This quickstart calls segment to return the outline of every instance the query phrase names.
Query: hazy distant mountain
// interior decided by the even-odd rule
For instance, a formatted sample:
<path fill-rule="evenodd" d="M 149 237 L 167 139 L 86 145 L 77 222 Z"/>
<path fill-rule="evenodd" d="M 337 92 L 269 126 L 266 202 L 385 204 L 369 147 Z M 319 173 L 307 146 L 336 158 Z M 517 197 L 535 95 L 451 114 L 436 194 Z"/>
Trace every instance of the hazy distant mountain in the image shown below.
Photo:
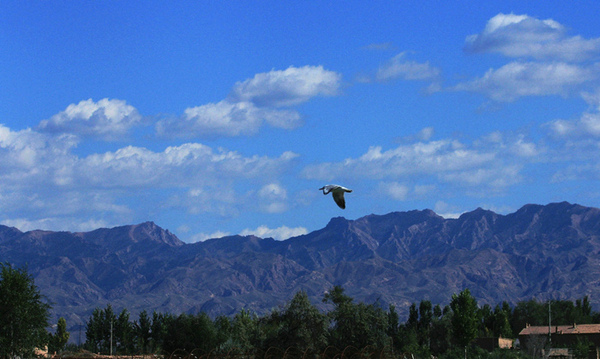
<path fill-rule="evenodd" d="M 211 315 L 232 314 L 245 307 L 262 314 L 287 302 L 296 291 L 305 289 L 316 305 L 333 285 L 342 285 L 354 299 L 370 302 L 393 303 L 404 313 L 412 302 L 428 299 L 435 304 L 447 304 L 453 295 L 468 287 L 480 303 L 496 304 L 504 300 L 514 303 L 533 298 L 574 299 L 589 295 L 593 298 L 600 298 L 600 210 L 562 202 L 546 205 L 527 205 L 508 216 L 481 209 L 466 213 L 457 219 L 445 219 L 428 210 L 390 213 L 385 215 L 370 215 L 354 220 L 334 217 L 324 229 L 283 241 L 253 237 L 232 236 L 186 245 L 174 235 L 151 222 L 83 233 L 33 231 L 24 233 L 14 228 L 0 226 L 0 261 L 27 266 L 41 291 L 53 302 L 54 317 L 64 316 L 71 329 L 87 320 L 94 307 L 103 307 L 110 302 L 116 310 L 127 308 L 135 319 L 142 309 L 175 313 L 205 311 Z"/>

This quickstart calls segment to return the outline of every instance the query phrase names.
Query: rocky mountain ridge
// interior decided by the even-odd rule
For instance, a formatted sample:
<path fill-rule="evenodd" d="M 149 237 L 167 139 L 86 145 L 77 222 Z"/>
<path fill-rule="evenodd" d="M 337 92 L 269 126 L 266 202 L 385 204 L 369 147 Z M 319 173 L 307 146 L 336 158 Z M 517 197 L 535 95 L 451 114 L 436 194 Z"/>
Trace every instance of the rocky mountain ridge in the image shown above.
<path fill-rule="evenodd" d="M 65 316 L 71 328 L 85 322 L 93 309 L 111 303 L 115 309 L 128 308 L 134 318 L 142 309 L 175 313 L 204 311 L 212 315 L 230 315 L 245 307 L 262 314 L 277 306 L 285 304 L 297 290 L 305 290 L 316 305 L 333 285 L 340 285 L 357 300 L 395 304 L 401 313 L 413 302 L 428 298 L 435 304 L 446 304 L 452 295 L 468 287 L 480 303 L 516 302 L 533 298 L 576 299 L 588 294 L 592 299 L 600 297 L 600 209 L 562 202 L 545 205 L 526 205 L 514 213 L 503 215 L 478 208 L 455 219 L 446 219 L 429 210 L 370 215 L 354 220 L 333 217 L 325 228 L 283 241 L 252 236 L 232 236 L 190 244 L 180 241 L 175 235 L 151 222 L 81 233 L 40 231 L 22 232 L 14 228 L 0 226 L 0 261 L 28 267 L 42 293 L 53 303 L 53 316 Z"/>

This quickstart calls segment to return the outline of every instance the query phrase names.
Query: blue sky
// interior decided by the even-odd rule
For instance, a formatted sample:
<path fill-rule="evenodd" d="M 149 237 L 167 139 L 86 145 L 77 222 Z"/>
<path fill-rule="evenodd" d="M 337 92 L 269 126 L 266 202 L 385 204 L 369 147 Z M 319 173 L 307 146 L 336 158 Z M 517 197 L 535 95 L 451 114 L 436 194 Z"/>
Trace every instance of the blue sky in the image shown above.
<path fill-rule="evenodd" d="M 366 215 L 429 208 L 448 218 L 479 207 L 510 214 L 525 204 L 567 201 L 600 208 L 600 28 L 597 23 L 598 1 L 417 1 L 194 2 L 138 1 L 1 1 L 0 9 L 0 223 L 24 230 L 42 229 L 76 231 L 153 221 L 188 242 L 238 233 L 283 239 L 322 228 L 333 217 L 359 218 Z M 343 211 L 317 189 L 327 183 L 341 184 L 355 190 L 346 196 L 347 208 Z"/>

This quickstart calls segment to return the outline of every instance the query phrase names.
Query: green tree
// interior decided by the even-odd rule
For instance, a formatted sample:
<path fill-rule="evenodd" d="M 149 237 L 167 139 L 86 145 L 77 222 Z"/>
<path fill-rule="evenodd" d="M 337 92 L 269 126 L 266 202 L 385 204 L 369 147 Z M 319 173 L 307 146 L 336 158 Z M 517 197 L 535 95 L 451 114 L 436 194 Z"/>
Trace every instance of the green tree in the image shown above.
<path fill-rule="evenodd" d="M 221 315 L 216 318 L 214 322 L 215 327 L 216 331 L 216 338 L 217 348 L 223 351 L 228 352 L 231 347 L 232 339 L 231 340 L 232 332 L 232 321 L 228 316 Z"/>
<path fill-rule="evenodd" d="M 325 295 L 323 301 L 333 303 L 335 307 L 329 314 L 332 321 L 332 325 L 330 329 L 330 344 L 336 347 L 341 348 L 351 345 L 357 348 L 364 348 L 368 346 L 372 347 L 378 350 L 382 350 L 391 344 L 390 339 L 386 332 L 388 328 L 388 317 L 386 312 L 377 304 L 353 303 L 352 298 L 344 294 L 344 289 L 336 285 L 330 292 Z"/>
<path fill-rule="evenodd" d="M 129 354 L 133 353 L 134 349 L 134 327 L 130 320 L 130 315 L 127 309 L 123 309 L 120 313 L 116 319 L 113 324 L 113 332 L 114 354 Z"/>
<path fill-rule="evenodd" d="M 427 300 L 423 300 L 420 302 L 419 309 L 418 334 L 418 340 L 420 346 L 429 348 L 430 344 L 430 336 L 431 328 L 433 321 L 433 316 L 432 303 Z"/>
<path fill-rule="evenodd" d="M 452 311 L 446 308 L 442 311 L 438 304 L 434 309 L 434 320 L 433 320 L 430 338 L 430 350 L 432 355 L 439 356 L 447 351 L 451 346 L 451 325 Z"/>
<path fill-rule="evenodd" d="M 300 290 L 286 306 L 283 311 L 273 311 L 268 320 L 277 327 L 275 336 L 273 337 L 274 341 L 267 340 L 267 347 L 275 346 L 285 350 L 292 347 L 303 353 L 315 354 L 323 351 L 327 347 L 328 322 L 327 317 L 318 310 L 310 301 L 306 292 Z"/>
<path fill-rule="evenodd" d="M 0 357 L 5 358 L 20 356 L 31 356 L 35 348 L 44 348 L 48 342 L 48 335 L 47 331 L 50 305 L 44 302 L 44 299 L 35 285 L 33 277 L 27 273 L 25 268 L 16 269 L 7 263 L 0 263 Z"/>
<path fill-rule="evenodd" d="M 49 344 L 48 349 L 49 353 L 59 353 L 63 351 L 69 339 L 70 334 L 67 330 L 66 321 L 63 317 L 59 317 L 57 324 L 57 328 L 55 334 L 50 334 L 49 339 Z"/>
<path fill-rule="evenodd" d="M 262 334 L 259 325 L 259 319 L 257 315 L 245 309 L 243 309 L 234 315 L 231 325 L 231 337 L 232 339 L 230 344 L 231 348 L 236 348 L 243 353 L 249 353 L 255 350 L 261 341 Z"/>
<path fill-rule="evenodd" d="M 168 328 L 171 322 L 175 321 L 175 317 L 170 314 L 159 313 L 154 310 L 152 317 L 151 332 L 150 349 L 152 353 L 160 353 L 164 351 L 165 344 L 165 340 L 167 335 Z"/>
<path fill-rule="evenodd" d="M 142 354 L 146 354 L 150 353 L 151 324 L 152 326 L 151 320 L 146 310 L 139 313 L 138 320 L 134 324 L 134 331 L 136 339 L 138 351 Z"/>
<path fill-rule="evenodd" d="M 495 337 L 512 338 L 513 334 L 510 324 L 511 311 L 510 307 L 507 302 L 503 302 L 502 306 L 498 305 L 495 307 L 493 315 L 493 333 Z"/>
<path fill-rule="evenodd" d="M 114 353 L 115 345 L 115 330 L 116 316 L 112 308 L 111 304 L 107 304 L 106 309 L 95 308 L 90 319 L 86 324 L 86 342 L 84 346 L 87 350 L 97 353 L 110 354 L 111 345 Z"/>
<path fill-rule="evenodd" d="M 387 335 L 392 339 L 393 346 L 397 348 L 397 344 L 399 343 L 400 323 L 399 319 L 399 315 L 396 310 L 394 305 L 390 303 L 389 308 L 387 315 L 388 319 Z"/>
<path fill-rule="evenodd" d="M 584 298 L 576 300 L 574 320 L 575 323 L 588 324 L 592 323 L 592 311 L 588 296 L 585 296 Z"/>
<path fill-rule="evenodd" d="M 196 315 L 188 314 L 181 314 L 173 320 L 166 321 L 166 333 L 163 345 L 164 345 L 163 351 L 169 353 L 178 349 L 182 349 L 189 352 L 195 349 L 199 349 L 208 352 L 216 347 L 216 330 L 212 321 L 205 312 L 201 312 Z"/>
<path fill-rule="evenodd" d="M 513 311 L 510 321 L 511 328 L 513 333 L 519 333 L 527 324 L 534 325 L 548 325 L 548 309 L 547 305 L 542 304 L 533 299 L 530 300 L 517 303 Z"/>
<path fill-rule="evenodd" d="M 478 312 L 477 303 L 475 299 L 467 288 L 459 294 L 453 294 L 450 306 L 452 313 L 451 326 L 452 324 L 452 334 L 454 342 L 461 347 L 465 347 L 477 336 L 478 328 Z"/>

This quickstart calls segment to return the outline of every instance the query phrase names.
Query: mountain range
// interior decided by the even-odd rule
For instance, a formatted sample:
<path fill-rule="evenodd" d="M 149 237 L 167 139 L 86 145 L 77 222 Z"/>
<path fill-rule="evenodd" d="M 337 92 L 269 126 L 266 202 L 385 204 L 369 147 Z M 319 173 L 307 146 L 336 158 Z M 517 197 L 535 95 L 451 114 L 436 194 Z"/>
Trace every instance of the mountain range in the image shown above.
<path fill-rule="evenodd" d="M 15 228 L 0 225 L 0 262 L 7 262 L 19 267 L 26 265 L 40 291 L 52 304 L 53 324 L 59 316 L 65 317 L 71 330 L 79 330 L 96 307 L 104 308 L 109 302 L 117 312 L 125 307 L 134 319 L 141 310 L 175 313 L 204 311 L 212 316 L 233 314 L 244 308 L 263 314 L 286 303 L 298 290 L 305 290 L 315 305 L 320 305 L 325 292 L 335 285 L 341 285 L 354 300 L 370 303 L 378 301 L 383 305 L 394 304 L 401 314 L 406 313 L 411 303 L 426 299 L 435 304 L 447 304 L 453 295 L 468 287 L 479 304 L 515 303 L 531 299 L 576 299 L 588 295 L 592 300 L 600 297 L 600 209 L 562 202 L 545 205 L 525 205 L 514 213 L 503 215 L 479 208 L 454 219 L 446 219 L 427 209 L 367 216 L 354 220 L 335 217 L 323 229 L 282 241 L 252 236 L 231 236 L 194 243 L 184 243 L 173 234 L 151 222 L 80 233 L 40 231 L 22 232 Z"/>

